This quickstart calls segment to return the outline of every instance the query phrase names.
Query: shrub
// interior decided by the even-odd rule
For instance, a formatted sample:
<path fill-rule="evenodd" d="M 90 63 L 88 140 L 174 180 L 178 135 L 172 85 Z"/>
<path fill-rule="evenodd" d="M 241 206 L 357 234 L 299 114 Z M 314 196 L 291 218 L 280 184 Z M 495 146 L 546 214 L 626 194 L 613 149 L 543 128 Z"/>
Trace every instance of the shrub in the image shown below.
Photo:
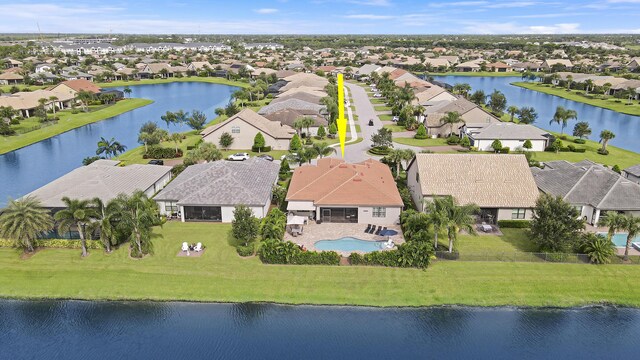
<path fill-rule="evenodd" d="M 376 155 L 380 155 L 384 156 L 389 154 L 390 152 L 390 148 L 388 147 L 374 147 L 369 150 L 369 152 L 372 154 Z"/>
<path fill-rule="evenodd" d="M 459 144 L 460 142 L 460 138 L 454 135 L 450 135 L 447 139 L 446 141 L 448 145 L 452 145 Z"/>
<path fill-rule="evenodd" d="M 297 245 L 291 242 L 286 242 L 275 240 L 267 240 L 262 243 L 259 254 L 261 261 L 268 264 L 294 264 L 301 265 L 305 264 L 324 265 L 339 265 L 340 259 L 340 255 L 334 251 L 324 252 L 318 252 L 304 251 Z"/>
<path fill-rule="evenodd" d="M 501 154 L 509 154 L 510 152 L 510 148 L 508 147 L 504 147 L 500 148 L 497 152 Z"/>
<path fill-rule="evenodd" d="M 570 144 L 567 147 L 569 151 L 574 152 L 575 152 L 576 148 L 574 145 Z"/>
<path fill-rule="evenodd" d="M 239 256 L 244 257 L 248 257 L 254 255 L 254 249 L 255 249 L 253 244 L 251 244 L 247 246 L 239 245 L 236 248 L 236 250 Z"/>
<path fill-rule="evenodd" d="M 252 152 L 258 152 L 256 153 L 266 152 L 270 152 L 272 149 L 272 147 L 268 146 L 264 146 L 259 148 L 254 146 L 253 145 L 252 150 L 251 148 Z"/>
<path fill-rule="evenodd" d="M 150 159 L 148 158 L 159 159 L 167 159 L 180 157 L 184 156 L 182 150 L 178 149 L 177 153 L 175 148 L 165 148 L 157 146 L 151 146 L 143 156 L 144 159 Z"/>
<path fill-rule="evenodd" d="M 78 239 L 36 239 L 33 243 L 33 247 L 54 248 L 79 249 L 81 248 L 81 241 Z M 103 249 L 104 245 L 98 240 L 86 240 L 87 249 Z M 0 247 L 13 247 L 14 243 L 11 239 L 0 239 Z"/>
<path fill-rule="evenodd" d="M 608 155 L 609 153 L 609 151 L 605 149 L 599 148 L 597 151 L 598 154 L 603 155 Z"/>
<path fill-rule="evenodd" d="M 402 244 L 396 250 L 371 252 L 363 255 L 352 253 L 349 258 L 352 265 L 372 265 L 392 267 L 404 267 L 427 268 L 434 255 L 433 249 L 430 243 L 413 241 Z"/>
<path fill-rule="evenodd" d="M 425 127 L 424 124 L 420 124 L 417 129 L 416 134 L 414 137 L 417 139 L 427 139 L 428 137 L 428 135 Z"/>
<path fill-rule="evenodd" d="M 561 135 L 559 135 L 558 138 L 562 140 L 567 140 L 567 135 L 563 134 Z"/>
<path fill-rule="evenodd" d="M 462 138 L 460 142 L 460 145 L 467 148 L 470 147 L 470 139 L 466 136 Z"/>
<path fill-rule="evenodd" d="M 499 227 L 504 228 L 529 228 L 530 226 L 530 221 L 528 220 L 499 220 L 497 223 Z"/>
<path fill-rule="evenodd" d="M 619 174 L 621 173 L 621 169 L 620 168 L 617 164 L 612 167 L 612 171 L 613 171 Z"/>
<path fill-rule="evenodd" d="M 586 140 L 584 139 L 576 138 L 575 140 L 574 138 L 574 143 L 579 144 L 585 144 L 586 142 Z"/>

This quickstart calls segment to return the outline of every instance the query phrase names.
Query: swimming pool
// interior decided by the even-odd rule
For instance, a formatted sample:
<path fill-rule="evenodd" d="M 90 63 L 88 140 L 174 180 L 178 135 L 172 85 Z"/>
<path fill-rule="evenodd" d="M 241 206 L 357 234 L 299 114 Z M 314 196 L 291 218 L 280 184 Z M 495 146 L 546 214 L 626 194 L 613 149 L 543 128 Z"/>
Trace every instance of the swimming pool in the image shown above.
<path fill-rule="evenodd" d="M 368 252 L 379 251 L 383 249 L 385 241 L 368 241 L 350 237 L 345 237 L 335 240 L 320 240 L 314 243 L 315 249 L 322 251 L 334 251 L 351 252 L 355 251 Z"/>
<path fill-rule="evenodd" d="M 627 233 L 616 233 L 612 238 L 612 242 L 614 243 L 616 247 L 626 247 L 627 235 Z M 636 236 L 632 241 L 633 242 L 640 242 L 640 236 Z M 607 233 L 603 232 L 601 232 L 597 235 L 602 235 L 606 237 L 607 237 Z"/>

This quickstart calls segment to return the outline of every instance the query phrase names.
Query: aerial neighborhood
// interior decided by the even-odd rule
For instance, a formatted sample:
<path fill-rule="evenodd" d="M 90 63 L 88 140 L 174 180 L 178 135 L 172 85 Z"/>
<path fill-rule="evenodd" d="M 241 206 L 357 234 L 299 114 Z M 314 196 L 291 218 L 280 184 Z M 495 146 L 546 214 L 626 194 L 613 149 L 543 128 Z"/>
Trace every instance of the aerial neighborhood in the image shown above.
<path fill-rule="evenodd" d="M 640 53 L 618 41 L 547 41 L 533 37 L 514 46 L 469 40 L 355 41 L 309 38 L 307 43 L 294 37 L 158 37 L 154 43 L 146 37 L 75 37 L 4 43 L 0 87 L 0 152 L 7 160 L 6 203 L 0 211 L 0 246 L 21 248 L 29 256 L 48 256 L 48 248 L 68 248 L 82 254 L 83 262 L 114 253 L 124 260 L 170 259 L 179 270 L 211 261 L 227 261 L 238 274 L 272 272 L 275 265 L 427 268 L 469 262 L 571 264 L 611 266 L 640 263 L 640 152 L 635 136 L 640 108 Z M 39 150 L 44 160 L 29 166 L 39 177 L 22 176 L 17 166 Z M 27 232 L 14 230 L 21 226 L 31 226 Z M 35 223 L 23 224 L 25 218 L 36 218 Z"/>

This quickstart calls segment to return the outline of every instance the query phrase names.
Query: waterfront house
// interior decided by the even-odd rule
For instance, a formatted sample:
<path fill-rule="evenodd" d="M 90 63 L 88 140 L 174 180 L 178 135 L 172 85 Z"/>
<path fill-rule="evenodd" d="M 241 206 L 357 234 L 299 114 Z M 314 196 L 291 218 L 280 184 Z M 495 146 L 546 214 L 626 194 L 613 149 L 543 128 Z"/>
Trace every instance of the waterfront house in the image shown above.
<path fill-rule="evenodd" d="M 250 109 L 245 109 L 224 121 L 205 129 L 201 133 L 204 141 L 212 143 L 219 147 L 220 136 L 225 132 L 230 134 L 234 139 L 230 149 L 248 150 L 252 148 L 256 134 L 261 132 L 265 139 L 266 146 L 270 147 L 274 150 L 288 150 L 290 141 L 296 132 L 292 127 L 283 124 L 278 121 L 272 121 L 258 114 Z"/>
<path fill-rule="evenodd" d="M 604 211 L 613 211 L 627 214 L 640 215 L 640 185 L 633 181 L 601 165 L 586 160 L 576 163 L 571 163 L 563 160 L 544 162 L 544 168 L 532 168 L 533 175 L 536 183 L 541 192 L 560 197 L 577 208 L 581 216 L 590 224 L 596 225 Z"/>
<path fill-rule="evenodd" d="M 385 225 L 392 225 L 398 222 L 403 203 L 392 174 L 388 166 L 377 161 L 370 159 L 360 163 L 352 164 L 347 163 L 343 160 L 334 158 L 325 158 L 317 160 L 317 165 L 304 165 L 294 170 L 286 198 L 288 202 L 287 210 L 297 215 L 308 217 L 329 223 L 359 223 Z"/>
<path fill-rule="evenodd" d="M 278 179 L 279 164 L 260 158 L 252 158 L 243 162 L 219 161 L 192 165 L 188 167 L 160 192 L 154 198 L 158 205 L 161 214 L 171 217 L 179 216 L 182 221 L 203 221 L 232 222 L 235 205 L 245 205 L 249 207 L 257 218 L 263 218 L 268 212 L 272 197 L 272 190 Z"/>
<path fill-rule="evenodd" d="M 1 74 L 0 75 L 0 85 L 14 85 L 23 83 L 24 77 L 21 75 L 17 73 L 9 72 L 8 71 Z"/>
<path fill-rule="evenodd" d="M 489 223 L 493 223 L 498 220 L 519 220 L 532 219 L 532 210 L 539 195 L 538 189 L 532 175 L 527 160 L 523 154 L 417 154 L 407 168 L 407 184 L 415 204 L 422 211 L 425 207 L 425 202 L 432 200 L 434 197 L 451 196 L 460 204 L 475 204 L 480 207 L 482 220 Z"/>
<path fill-rule="evenodd" d="M 540 65 L 540 69 L 545 71 L 549 71 L 553 69 L 554 67 L 561 68 L 568 70 L 570 70 L 574 67 L 571 61 L 567 59 L 547 59 Z"/>
<path fill-rule="evenodd" d="M 492 144 L 495 140 L 500 140 L 502 147 L 507 147 L 513 150 L 528 150 L 523 148 L 524 144 L 528 139 L 531 143 L 532 147 L 529 151 L 544 151 L 553 141 L 553 136 L 548 132 L 531 125 L 500 122 L 495 122 L 479 128 L 467 128 L 464 125 L 462 131 L 469 137 L 471 146 L 475 147 L 480 151 L 493 151 Z"/>
<path fill-rule="evenodd" d="M 629 180 L 640 184 L 640 164 L 639 164 L 632 166 L 624 169 L 620 174 Z"/>

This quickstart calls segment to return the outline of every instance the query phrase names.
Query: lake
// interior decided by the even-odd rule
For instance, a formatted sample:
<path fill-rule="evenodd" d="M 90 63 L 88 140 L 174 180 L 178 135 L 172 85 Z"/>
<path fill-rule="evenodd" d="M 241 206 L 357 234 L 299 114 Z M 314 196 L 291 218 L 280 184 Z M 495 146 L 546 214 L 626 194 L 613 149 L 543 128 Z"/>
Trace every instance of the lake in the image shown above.
<path fill-rule="evenodd" d="M 637 358 L 640 345 L 640 309 L 594 308 L 566 310 L 494 308 L 376 308 L 291 306 L 261 304 L 132 303 L 128 302 L 24 301 L 2 300 L 0 304 L 0 354 L 3 359 L 296 359 L 415 359 L 419 358 L 530 359 L 550 358 L 595 359 Z"/>
<path fill-rule="evenodd" d="M 147 121 L 156 121 L 160 127 L 168 128 L 160 118 L 166 111 L 176 111 L 180 109 L 190 112 L 195 109 L 205 112 L 210 120 L 215 117 L 214 109 L 226 105 L 237 87 L 199 82 L 176 82 L 174 83 L 131 86 L 131 97 L 151 99 L 155 103 L 88 125 L 84 126 L 0 156 L 0 207 L 5 203 L 8 197 L 16 198 L 24 195 L 82 165 L 82 160 L 86 157 L 95 155 L 96 145 L 101 136 L 109 139 L 113 137 L 131 149 L 139 146 L 137 139 L 140 126 Z M 171 132 L 180 132 L 190 130 L 186 125 L 172 126 L 167 129 Z"/>
<path fill-rule="evenodd" d="M 508 104 L 520 107 L 526 106 L 535 108 L 538 114 L 538 119 L 534 125 L 547 130 L 561 132 L 561 126 L 556 123 L 550 124 L 557 106 L 562 106 L 577 111 L 579 121 L 588 121 L 593 132 L 589 139 L 599 141 L 599 133 L 605 129 L 613 131 L 616 136 L 609 144 L 636 152 L 640 152 L 640 143 L 638 139 L 640 132 L 640 117 L 636 116 L 623 114 L 609 110 L 526 89 L 511 85 L 512 82 L 522 81 L 520 76 L 514 77 L 485 77 L 463 76 L 434 76 L 435 80 L 453 85 L 459 83 L 468 83 L 472 88 L 472 92 L 476 90 L 483 90 L 487 96 L 495 89 L 499 90 L 506 96 Z M 571 134 L 576 121 L 571 119 L 565 129 L 565 133 Z"/>

